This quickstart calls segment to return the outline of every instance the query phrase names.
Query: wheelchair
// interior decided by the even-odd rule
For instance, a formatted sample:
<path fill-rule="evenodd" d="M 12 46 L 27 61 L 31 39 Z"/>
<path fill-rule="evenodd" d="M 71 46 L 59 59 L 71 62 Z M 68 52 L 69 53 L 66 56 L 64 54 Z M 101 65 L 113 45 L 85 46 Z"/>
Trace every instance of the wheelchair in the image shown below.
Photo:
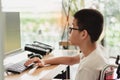
<path fill-rule="evenodd" d="M 115 65 L 108 64 L 104 66 L 104 67 L 100 72 L 99 80 L 120 80 L 120 66 L 119 59 L 120 61 L 120 56 L 118 55 L 115 62 L 117 64 Z"/>

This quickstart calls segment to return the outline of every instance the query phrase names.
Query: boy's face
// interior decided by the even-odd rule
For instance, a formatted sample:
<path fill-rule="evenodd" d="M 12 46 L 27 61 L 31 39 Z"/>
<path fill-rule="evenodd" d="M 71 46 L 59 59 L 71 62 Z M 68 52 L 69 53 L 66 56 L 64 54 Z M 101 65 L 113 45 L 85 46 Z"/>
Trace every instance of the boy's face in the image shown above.
<path fill-rule="evenodd" d="M 73 25 L 72 23 L 73 27 L 74 28 L 76 29 L 71 29 L 71 34 L 70 32 L 69 40 L 71 43 L 71 44 L 75 45 L 79 45 L 80 41 L 81 43 L 80 33 L 82 33 L 78 30 L 74 30 L 77 29 L 79 29 L 77 25 L 77 20 L 75 18 L 73 21 Z"/>

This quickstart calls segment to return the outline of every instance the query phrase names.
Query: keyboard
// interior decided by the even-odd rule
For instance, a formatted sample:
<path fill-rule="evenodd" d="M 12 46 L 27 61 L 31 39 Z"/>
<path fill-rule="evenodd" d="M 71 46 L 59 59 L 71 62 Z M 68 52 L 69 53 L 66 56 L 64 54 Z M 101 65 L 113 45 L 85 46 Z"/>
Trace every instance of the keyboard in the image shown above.
<path fill-rule="evenodd" d="M 17 63 L 11 65 L 6 68 L 6 71 L 9 72 L 15 73 L 19 74 L 28 69 L 33 68 L 34 64 L 30 64 L 30 65 L 26 67 L 25 64 L 24 66 L 25 61 L 26 60 L 21 61 Z"/>

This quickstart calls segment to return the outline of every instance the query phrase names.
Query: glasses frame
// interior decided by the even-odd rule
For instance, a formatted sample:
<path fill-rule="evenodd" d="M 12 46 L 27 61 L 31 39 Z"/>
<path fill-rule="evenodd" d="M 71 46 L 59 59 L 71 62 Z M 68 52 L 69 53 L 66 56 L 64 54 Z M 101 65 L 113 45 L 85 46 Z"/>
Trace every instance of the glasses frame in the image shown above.
<path fill-rule="evenodd" d="M 71 31 L 74 30 L 79 30 L 80 32 L 80 29 L 78 28 L 69 27 L 69 33 L 73 32 Z"/>

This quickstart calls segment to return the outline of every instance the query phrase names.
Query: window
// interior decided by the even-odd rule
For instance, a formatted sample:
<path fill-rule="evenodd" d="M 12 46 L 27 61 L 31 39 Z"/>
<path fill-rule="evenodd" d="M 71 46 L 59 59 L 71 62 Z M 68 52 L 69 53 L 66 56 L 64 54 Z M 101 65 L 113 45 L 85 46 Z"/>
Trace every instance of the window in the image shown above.
<path fill-rule="evenodd" d="M 119 54 L 120 54 L 120 31 L 119 26 L 120 28 L 120 5 L 118 3 L 119 0 L 111 0 L 113 1 L 109 0 L 71 0 L 71 12 L 72 14 L 78 10 L 78 9 L 87 8 L 92 8 L 97 9 L 103 13 L 105 22 L 104 24 L 105 28 L 102 37 L 104 36 L 104 46 L 108 48 L 109 50 L 109 55 L 111 56 L 115 56 Z"/>
<path fill-rule="evenodd" d="M 116 56 L 120 51 L 119 49 L 120 45 L 120 28 L 119 30 L 120 22 L 120 6 L 118 3 L 119 0 L 83 0 L 47 0 L 34 0 L 34 2 L 33 4 L 33 0 L 2 0 L 2 9 L 3 11 L 16 12 L 20 12 L 21 25 L 22 43 L 21 41 L 23 48 L 26 43 L 30 43 L 35 40 L 41 41 L 52 45 L 56 47 L 56 49 L 59 45 L 58 44 L 61 39 L 61 37 L 63 33 L 64 27 L 67 27 L 63 24 L 66 24 L 66 14 L 68 14 L 68 12 L 66 12 L 65 11 L 62 5 L 62 1 L 64 2 L 64 6 L 66 10 L 67 11 L 69 11 L 69 4 L 70 6 L 70 17 L 78 10 L 84 8 L 94 8 L 100 10 L 104 15 L 105 25 L 104 40 L 104 44 L 110 51 L 110 55 L 112 55 Z M 62 15 L 65 14 L 64 16 Z"/>
<path fill-rule="evenodd" d="M 62 20 L 61 21 L 62 15 L 61 13 L 62 9 L 62 4 L 61 6 L 62 0 L 34 0 L 34 3 L 33 0 L 25 1 L 27 0 L 2 0 L 2 10 L 5 12 L 19 12 L 20 14 L 20 20 L 21 36 L 21 44 L 23 49 L 25 45 L 25 44 L 30 43 L 31 43 L 36 40 L 42 42 L 49 44 L 55 47 L 56 48 L 58 48 L 60 39 L 61 38 L 62 30 L 61 24 Z"/>

